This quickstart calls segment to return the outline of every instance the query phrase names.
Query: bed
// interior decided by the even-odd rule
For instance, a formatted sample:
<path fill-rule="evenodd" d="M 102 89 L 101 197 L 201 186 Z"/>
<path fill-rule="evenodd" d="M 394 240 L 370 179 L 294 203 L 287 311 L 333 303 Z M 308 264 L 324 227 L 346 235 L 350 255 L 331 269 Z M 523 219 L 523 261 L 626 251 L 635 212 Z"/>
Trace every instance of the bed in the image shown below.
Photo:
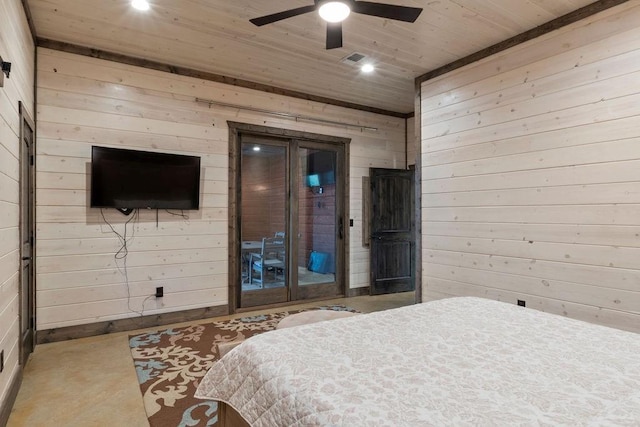
<path fill-rule="evenodd" d="M 294 426 L 399 426 L 456 425 L 595 425 L 640 426 L 640 335 L 570 319 L 500 302 L 478 298 L 463 297 L 446 299 L 380 312 L 278 330 L 252 337 L 214 364 L 199 385 L 195 397 L 221 401 L 221 416 L 240 416 L 253 427 Z"/>

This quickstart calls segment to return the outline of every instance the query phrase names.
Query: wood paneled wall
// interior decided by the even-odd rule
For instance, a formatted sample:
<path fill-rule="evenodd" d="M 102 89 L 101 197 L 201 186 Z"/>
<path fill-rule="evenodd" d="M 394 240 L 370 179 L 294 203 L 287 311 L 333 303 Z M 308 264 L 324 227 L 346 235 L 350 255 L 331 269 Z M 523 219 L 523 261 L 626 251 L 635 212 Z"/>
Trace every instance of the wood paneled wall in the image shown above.
<path fill-rule="evenodd" d="M 419 152 L 419 143 L 416 139 L 415 124 L 416 120 L 415 116 L 407 119 L 407 166 L 414 165 L 416 164 L 416 158 Z"/>
<path fill-rule="evenodd" d="M 351 138 L 350 181 L 351 215 L 356 221 L 351 240 L 351 287 L 368 286 L 368 250 L 361 247 L 358 222 L 361 216 L 361 176 L 368 174 L 368 167 L 404 167 L 404 119 L 384 116 L 296 99 L 45 49 L 38 49 L 38 85 L 39 95 L 37 196 L 38 202 L 38 330 L 137 316 L 134 310 L 150 314 L 227 304 L 228 224 L 228 120 L 271 126 Z M 189 221 L 162 211 L 156 228 L 155 212 L 142 212 L 131 243 L 128 261 L 129 291 L 114 261 L 114 254 L 121 245 L 100 216 L 100 210 L 88 208 L 88 172 L 91 144 L 202 155 L 204 185 L 200 211 L 189 211 Z M 195 102 L 199 98 L 376 127 L 377 132 L 350 127 L 299 122 L 234 108 L 217 107 Z M 105 216 L 120 233 L 127 218 L 112 210 L 105 210 Z M 161 301 L 151 297 L 156 286 L 164 286 L 165 296 Z"/>
<path fill-rule="evenodd" d="M 482 296 L 516 303 L 517 299 L 525 300 L 528 307 L 594 322 L 640 332 L 640 85 L 640 4 L 632 1 L 421 85 L 423 253 L 423 300 L 456 295 Z"/>
<path fill-rule="evenodd" d="M 260 156 L 244 156 L 242 167 L 242 222 L 241 227 L 243 240 L 261 241 L 265 237 L 273 237 L 277 231 L 285 231 L 285 219 L 286 192 L 284 178 L 286 160 L 283 151 L 281 156 L 276 155 L 268 157 Z"/>
<path fill-rule="evenodd" d="M 299 192 L 299 207 L 300 237 L 298 241 L 299 247 L 298 261 L 300 266 L 308 267 L 311 251 L 324 252 L 330 254 L 330 265 L 335 265 L 336 231 L 336 184 L 326 184 L 322 186 L 323 192 L 314 191 L 301 182 Z"/>
<path fill-rule="evenodd" d="M 19 371 L 18 363 L 19 357 L 19 254 L 19 130 L 20 123 L 19 101 L 22 101 L 30 115 L 34 115 L 34 78 L 34 46 L 20 0 L 3 0 L 0 4 L 0 56 L 12 64 L 12 70 L 9 78 L 4 78 L 4 87 L 0 88 L 0 351 L 4 350 L 4 370 L 0 375 L 0 408 L 8 397 L 8 390 Z"/>

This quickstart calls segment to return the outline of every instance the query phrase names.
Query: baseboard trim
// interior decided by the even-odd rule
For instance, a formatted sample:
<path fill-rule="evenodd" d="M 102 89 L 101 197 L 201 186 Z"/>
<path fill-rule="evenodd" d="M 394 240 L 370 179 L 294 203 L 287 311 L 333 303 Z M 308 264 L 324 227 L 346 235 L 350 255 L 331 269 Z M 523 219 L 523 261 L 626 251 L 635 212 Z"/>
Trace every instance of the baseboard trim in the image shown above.
<path fill-rule="evenodd" d="M 18 395 L 22 381 L 22 367 L 19 367 L 19 370 L 16 376 L 10 386 L 7 394 L 7 398 L 0 406 L 0 426 L 6 426 L 8 422 L 13 406 L 14 405 Z"/>
<path fill-rule="evenodd" d="M 370 287 L 366 286 L 368 287 L 362 287 L 349 289 L 347 292 L 347 296 L 349 297 L 364 296 L 369 296 L 370 294 Z"/>
<path fill-rule="evenodd" d="M 36 332 L 36 343 L 41 344 L 114 333 L 143 329 L 171 324 L 200 320 L 213 317 L 224 316 L 229 314 L 229 309 L 227 305 L 179 311 L 168 313 L 102 322 L 43 330 Z"/>

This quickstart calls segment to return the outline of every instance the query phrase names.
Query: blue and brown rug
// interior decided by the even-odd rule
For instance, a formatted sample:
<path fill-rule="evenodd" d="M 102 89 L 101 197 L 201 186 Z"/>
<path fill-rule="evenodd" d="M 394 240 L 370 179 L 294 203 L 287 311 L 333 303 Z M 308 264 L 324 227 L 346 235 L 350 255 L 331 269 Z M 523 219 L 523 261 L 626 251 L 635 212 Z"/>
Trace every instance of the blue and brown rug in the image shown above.
<path fill-rule="evenodd" d="M 148 419 L 151 427 L 170 427 L 215 426 L 217 422 L 217 403 L 213 401 L 204 401 L 193 397 L 200 380 L 215 361 L 219 359 L 218 344 L 245 339 L 257 334 L 273 330 L 281 319 L 288 315 L 299 311 L 285 311 L 276 313 L 241 318 L 162 330 L 156 332 L 130 336 L 129 342 Z M 315 308 L 343 311 L 356 311 L 341 305 L 334 305 Z"/>

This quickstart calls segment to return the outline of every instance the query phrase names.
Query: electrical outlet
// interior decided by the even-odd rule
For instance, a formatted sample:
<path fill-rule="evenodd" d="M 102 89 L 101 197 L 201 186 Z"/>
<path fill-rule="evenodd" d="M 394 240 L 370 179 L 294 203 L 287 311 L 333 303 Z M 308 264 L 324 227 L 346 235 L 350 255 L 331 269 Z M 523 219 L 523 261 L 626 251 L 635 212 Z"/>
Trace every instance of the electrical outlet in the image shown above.
<path fill-rule="evenodd" d="M 3 350 L 1 351 L 0 352 L 0 374 L 4 369 L 4 350 Z"/>
<path fill-rule="evenodd" d="M 526 302 L 523 300 L 517 300 L 517 305 L 523 307 L 527 306 L 526 305 Z"/>
<path fill-rule="evenodd" d="M 155 296 L 157 298 L 159 298 L 163 297 L 164 292 L 163 287 L 156 287 L 156 291 Z"/>

